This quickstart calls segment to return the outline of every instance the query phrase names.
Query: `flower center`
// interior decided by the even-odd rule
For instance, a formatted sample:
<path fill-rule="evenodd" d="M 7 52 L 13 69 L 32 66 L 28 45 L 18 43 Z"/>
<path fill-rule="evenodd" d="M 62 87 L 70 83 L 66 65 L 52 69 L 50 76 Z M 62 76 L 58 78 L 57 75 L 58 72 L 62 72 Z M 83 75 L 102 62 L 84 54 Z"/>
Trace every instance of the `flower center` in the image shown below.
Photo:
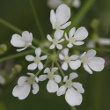
<path fill-rule="evenodd" d="M 27 80 L 28 83 L 30 84 L 34 84 L 35 80 L 35 77 L 30 76 Z"/>
<path fill-rule="evenodd" d="M 73 37 L 70 37 L 69 40 L 70 43 L 74 44 L 75 40 Z"/>
<path fill-rule="evenodd" d="M 69 78 L 69 80 L 67 80 L 65 85 L 68 89 L 69 88 L 72 86 L 72 82 Z"/>
<path fill-rule="evenodd" d="M 71 61 L 69 57 L 67 56 L 66 55 L 64 59 L 66 63 L 69 63 Z"/>
<path fill-rule="evenodd" d="M 39 56 L 36 56 L 34 60 L 35 63 L 39 63 L 41 59 L 40 58 Z"/>
<path fill-rule="evenodd" d="M 47 76 L 48 76 L 48 80 L 49 78 L 50 80 L 54 78 L 54 76 L 52 72 L 49 72 Z"/>
<path fill-rule="evenodd" d="M 25 44 L 26 45 L 23 47 L 27 47 L 32 44 L 31 43 L 30 41 L 26 41 Z"/>
<path fill-rule="evenodd" d="M 53 44 L 56 45 L 58 44 L 58 39 L 53 38 L 55 39 L 53 39 Z"/>
<path fill-rule="evenodd" d="M 55 29 L 59 29 L 60 27 L 59 23 L 56 22 L 55 25 Z"/>

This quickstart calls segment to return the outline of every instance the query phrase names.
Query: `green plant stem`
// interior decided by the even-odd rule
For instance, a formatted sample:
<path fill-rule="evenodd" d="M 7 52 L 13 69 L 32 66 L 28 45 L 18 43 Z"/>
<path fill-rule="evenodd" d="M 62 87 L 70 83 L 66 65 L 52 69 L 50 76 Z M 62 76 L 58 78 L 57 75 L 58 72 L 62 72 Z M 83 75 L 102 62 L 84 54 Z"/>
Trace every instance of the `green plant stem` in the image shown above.
<path fill-rule="evenodd" d="M 72 22 L 70 28 L 72 28 L 74 26 L 78 25 L 80 22 L 84 17 L 94 3 L 96 1 L 94 0 L 86 0 L 84 4 L 80 10 L 77 14 L 77 15 L 72 17 L 71 20 Z"/>
<path fill-rule="evenodd" d="M 39 21 L 37 13 L 34 6 L 33 0 L 29 0 L 31 8 L 32 8 L 32 13 L 33 13 L 36 24 L 37 28 L 39 32 L 39 34 L 43 40 L 44 38 L 44 34 Z"/>
<path fill-rule="evenodd" d="M 74 107 L 71 107 L 71 110 L 78 110 Z"/>
<path fill-rule="evenodd" d="M 34 52 L 33 50 L 28 50 L 30 51 L 27 51 L 15 54 L 16 55 L 12 55 L 2 58 L 0 58 L 0 62 L 1 62 L 12 59 L 16 58 L 21 57 Z"/>
<path fill-rule="evenodd" d="M 56 60 L 56 65 L 57 65 L 63 77 L 65 76 L 65 75 L 61 67 L 57 61 Z"/>
<path fill-rule="evenodd" d="M 0 19 L 0 24 L 1 24 L 7 27 L 16 32 L 20 34 L 22 33 L 22 30 L 15 26 L 5 20 L 1 18 Z"/>

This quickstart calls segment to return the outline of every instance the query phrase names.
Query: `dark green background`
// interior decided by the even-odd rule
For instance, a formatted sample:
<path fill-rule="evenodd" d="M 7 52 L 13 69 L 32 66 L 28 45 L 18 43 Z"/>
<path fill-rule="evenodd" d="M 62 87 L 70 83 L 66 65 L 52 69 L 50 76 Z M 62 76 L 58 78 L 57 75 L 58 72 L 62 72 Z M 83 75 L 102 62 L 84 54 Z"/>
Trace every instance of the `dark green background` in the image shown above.
<path fill-rule="evenodd" d="M 17 79 L 16 77 L 16 79 L 4 87 L 0 87 L 0 110 L 69 110 L 70 108 L 67 104 L 64 99 L 64 96 L 60 97 L 58 97 L 54 94 L 48 94 L 45 88 L 46 83 L 42 84 L 40 84 L 40 92 L 36 95 L 29 95 L 29 96 L 26 100 L 22 101 L 20 101 L 12 96 L 12 90 L 16 83 Z M 110 64 L 109 60 L 110 56 L 110 53 L 103 53 L 102 51 L 101 55 L 104 55 L 109 63 L 102 72 L 96 73 L 92 75 L 90 75 L 83 70 L 82 69 L 79 73 L 80 77 L 78 80 L 84 84 L 85 91 L 86 91 L 84 95 L 83 96 L 83 103 L 78 107 L 78 110 L 110 110 Z M 37 39 L 39 39 L 38 33 L 37 30 L 33 16 L 28 0 L 0 0 L 0 17 L 3 18 L 23 30 L 27 30 L 32 32 Z M 82 26 L 81 25 L 85 26 L 89 29 L 91 20 L 95 18 L 96 18 L 100 21 L 99 34 L 101 37 L 109 37 L 110 39 L 110 0 L 96 0 L 96 1 L 84 18 L 78 26 Z M 38 15 L 39 18 L 44 32 L 46 36 L 47 33 L 51 33 L 51 25 L 49 19 L 49 13 L 50 11 L 48 7 L 47 8 L 46 0 L 34 0 L 34 1 Z M 5 56 L 15 53 L 15 49 L 11 48 L 9 42 L 13 33 L 16 33 L 11 30 L 0 24 L 0 44 L 2 43 L 6 43 L 9 45 L 10 51 Z M 25 70 L 23 70 L 21 74 L 25 74 Z M 17 60 L 15 62 L 19 63 L 21 62 Z M 75 14 L 79 10 L 74 10 L 76 11 Z M 106 48 L 110 48 L 110 47 L 104 47 Z M 2 57 L 4 56 L 0 56 L 0 58 Z M 83 1 L 82 4 L 83 6 Z"/>

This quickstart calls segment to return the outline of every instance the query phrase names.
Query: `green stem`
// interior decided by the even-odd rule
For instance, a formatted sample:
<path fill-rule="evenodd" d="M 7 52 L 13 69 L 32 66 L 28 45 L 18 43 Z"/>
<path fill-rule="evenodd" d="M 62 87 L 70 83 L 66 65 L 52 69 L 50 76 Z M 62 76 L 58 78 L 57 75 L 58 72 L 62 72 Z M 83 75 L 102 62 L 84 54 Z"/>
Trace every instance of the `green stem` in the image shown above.
<path fill-rule="evenodd" d="M 27 51 L 15 54 L 15 55 L 8 56 L 0 59 L 0 63 L 1 62 L 12 59 L 16 58 L 21 57 L 34 52 L 33 50 L 28 50 L 30 51 Z"/>
<path fill-rule="evenodd" d="M 71 107 L 71 110 L 78 110 L 74 107 Z"/>
<path fill-rule="evenodd" d="M 94 0 L 86 0 L 84 4 L 80 10 L 77 14 L 77 15 L 72 17 L 71 20 L 72 22 L 70 28 L 72 28 L 74 26 L 78 25 L 80 22 L 84 17 L 94 3 L 96 1 Z"/>
<path fill-rule="evenodd" d="M 63 77 L 65 76 L 65 75 L 61 67 L 57 61 L 56 60 L 56 65 L 57 65 Z"/>
<path fill-rule="evenodd" d="M 7 27 L 16 32 L 20 34 L 22 33 L 22 30 L 21 30 L 17 27 L 13 25 L 5 20 L 1 18 L 0 19 L 0 24 L 1 24 Z"/>
<path fill-rule="evenodd" d="M 39 21 L 37 13 L 34 6 L 33 0 L 29 0 L 31 8 L 32 8 L 32 10 L 36 24 L 37 28 L 39 32 L 39 34 L 43 40 L 44 37 L 44 34 Z"/>

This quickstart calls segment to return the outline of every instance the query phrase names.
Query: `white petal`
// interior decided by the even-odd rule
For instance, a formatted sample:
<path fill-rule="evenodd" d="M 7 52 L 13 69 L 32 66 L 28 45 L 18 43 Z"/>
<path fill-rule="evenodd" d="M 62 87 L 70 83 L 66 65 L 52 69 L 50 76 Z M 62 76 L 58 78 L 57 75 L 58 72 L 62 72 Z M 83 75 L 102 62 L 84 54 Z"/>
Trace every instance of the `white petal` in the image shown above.
<path fill-rule="evenodd" d="M 92 49 L 88 51 L 87 54 L 87 55 L 89 59 L 94 57 L 96 55 L 96 51 Z"/>
<path fill-rule="evenodd" d="M 71 55 L 70 58 L 72 60 L 77 60 L 79 56 L 77 55 Z"/>
<path fill-rule="evenodd" d="M 5 82 L 5 78 L 4 77 L 0 75 L 0 84 L 4 84 Z"/>
<path fill-rule="evenodd" d="M 35 70 L 37 68 L 37 64 L 36 63 L 32 63 L 28 65 L 28 70 Z"/>
<path fill-rule="evenodd" d="M 56 21 L 56 15 L 54 11 L 55 10 L 51 10 L 50 15 L 50 21 L 52 25 L 53 29 L 54 29 Z"/>
<path fill-rule="evenodd" d="M 47 91 L 51 93 L 53 93 L 57 91 L 58 89 L 58 84 L 53 80 L 49 80 L 47 84 Z"/>
<path fill-rule="evenodd" d="M 28 71 L 27 75 L 34 77 L 36 76 L 32 73 L 29 73 Z"/>
<path fill-rule="evenodd" d="M 74 45 L 70 43 L 68 44 L 67 45 L 68 48 L 72 48 L 73 46 Z"/>
<path fill-rule="evenodd" d="M 28 61 L 34 61 L 34 56 L 30 55 L 28 55 L 24 58 Z"/>
<path fill-rule="evenodd" d="M 79 8 L 81 4 L 81 1 L 79 0 L 74 0 L 72 5 L 74 6 L 72 7 Z"/>
<path fill-rule="evenodd" d="M 88 32 L 85 27 L 79 27 L 81 28 L 77 29 L 76 34 L 75 32 L 74 38 L 77 40 L 83 40 L 87 38 L 88 34 Z"/>
<path fill-rule="evenodd" d="M 20 35 L 16 34 L 15 34 L 12 36 L 11 43 L 14 47 L 24 47 L 25 45 L 25 41 L 23 41 Z"/>
<path fill-rule="evenodd" d="M 57 49 L 61 50 L 63 47 L 61 44 L 58 44 L 56 45 Z"/>
<path fill-rule="evenodd" d="M 65 37 L 67 41 L 69 39 L 67 33 L 65 33 Z"/>
<path fill-rule="evenodd" d="M 55 39 L 61 39 L 61 38 L 63 35 L 64 31 L 62 30 L 56 30 L 54 35 Z"/>
<path fill-rule="evenodd" d="M 68 80 L 68 76 L 64 76 L 63 82 L 66 82 Z"/>
<path fill-rule="evenodd" d="M 26 85 L 18 86 L 18 85 L 14 87 L 13 91 L 12 92 L 13 96 L 17 97 L 21 100 L 25 99 L 28 95 L 29 95 L 30 91 L 31 88 L 29 84 L 24 84 Z"/>
<path fill-rule="evenodd" d="M 79 46 L 84 44 L 84 42 L 82 41 L 77 41 L 73 43 L 75 44 L 73 45 L 75 45 Z"/>
<path fill-rule="evenodd" d="M 48 68 L 47 67 L 44 71 L 44 73 L 46 73 L 50 72 L 50 69 Z"/>
<path fill-rule="evenodd" d="M 94 57 L 94 58 L 88 61 L 88 64 L 91 69 L 97 72 L 98 71 L 102 71 L 104 68 L 105 60 L 102 58 L 98 57 Z"/>
<path fill-rule="evenodd" d="M 81 104 L 82 102 L 82 95 L 75 90 L 76 89 L 70 88 L 69 88 L 66 93 L 65 98 L 67 102 L 70 106 L 76 106 Z"/>
<path fill-rule="evenodd" d="M 60 52 L 59 57 L 61 60 L 64 60 L 64 57 Z"/>
<path fill-rule="evenodd" d="M 75 89 L 80 93 L 84 93 L 84 89 L 81 83 L 75 82 L 72 84 Z"/>
<path fill-rule="evenodd" d="M 55 68 L 51 68 L 53 69 L 51 70 L 53 73 L 57 71 L 59 69 L 57 67 L 53 67 Z"/>
<path fill-rule="evenodd" d="M 99 38 L 98 41 L 99 44 L 104 45 L 110 45 L 110 39 L 108 38 Z"/>
<path fill-rule="evenodd" d="M 81 61 L 79 60 L 75 60 L 77 61 L 71 61 L 69 64 L 71 69 L 74 70 L 78 69 L 81 65 Z"/>
<path fill-rule="evenodd" d="M 47 79 L 47 75 L 40 75 L 39 77 L 39 81 L 43 81 Z"/>
<path fill-rule="evenodd" d="M 43 60 L 47 59 L 47 55 L 45 55 L 41 57 L 41 60 Z"/>
<path fill-rule="evenodd" d="M 21 86 L 27 82 L 25 81 L 29 78 L 26 76 L 21 76 L 18 80 L 18 85 L 20 86 L 21 84 Z"/>
<path fill-rule="evenodd" d="M 64 41 L 64 39 L 62 39 L 57 42 L 60 43 Z"/>
<path fill-rule="evenodd" d="M 65 86 L 61 86 L 58 90 L 57 92 L 57 96 L 61 96 L 61 95 L 65 94 L 66 88 Z"/>
<path fill-rule="evenodd" d="M 60 29 L 64 29 L 68 27 L 71 23 L 72 22 L 67 22 L 67 23 L 61 26 L 60 25 Z"/>
<path fill-rule="evenodd" d="M 26 49 L 28 47 L 23 47 L 25 48 L 17 49 L 15 50 L 18 52 L 20 52 Z"/>
<path fill-rule="evenodd" d="M 68 69 L 68 65 L 65 61 L 62 65 L 62 69 L 66 71 Z"/>
<path fill-rule="evenodd" d="M 52 39 L 50 35 L 48 33 L 47 38 L 48 40 L 52 42 Z"/>
<path fill-rule="evenodd" d="M 70 19 L 70 13 L 71 15 L 70 10 L 70 9 L 67 5 L 63 4 L 59 6 L 56 11 L 56 15 L 57 23 L 61 25 L 64 24 Z"/>
<path fill-rule="evenodd" d="M 33 94 L 37 94 L 39 90 L 39 85 L 36 83 L 35 82 L 32 86 L 33 88 L 32 92 Z"/>
<path fill-rule="evenodd" d="M 54 49 L 55 47 L 55 45 L 53 43 L 50 47 L 50 49 Z"/>
<path fill-rule="evenodd" d="M 22 33 L 22 37 L 24 41 L 27 41 L 32 42 L 33 38 L 33 37 L 32 33 L 27 32 L 29 31 L 25 31 Z"/>
<path fill-rule="evenodd" d="M 95 42 L 92 40 L 91 40 L 87 43 L 87 47 L 90 48 L 95 48 L 96 46 Z"/>
<path fill-rule="evenodd" d="M 43 65 L 40 61 L 40 63 L 38 63 L 38 69 L 41 70 L 43 69 Z"/>
<path fill-rule="evenodd" d="M 78 77 L 78 74 L 73 72 L 71 74 L 70 72 L 69 79 L 71 79 L 72 80 Z"/>
<path fill-rule="evenodd" d="M 70 31 L 69 33 L 69 37 L 73 37 L 75 33 L 76 29 L 74 26 Z"/>
<path fill-rule="evenodd" d="M 41 54 L 41 48 L 36 48 L 35 51 L 36 56 L 40 56 Z"/>
<path fill-rule="evenodd" d="M 66 48 L 62 50 L 62 53 L 66 56 L 68 56 L 69 49 L 67 48 Z"/>
<path fill-rule="evenodd" d="M 61 81 L 61 76 L 59 75 L 54 75 L 54 78 L 57 83 L 60 83 Z"/>
<path fill-rule="evenodd" d="M 87 64 L 85 64 L 83 65 L 85 70 L 90 74 L 93 74 L 92 70 L 90 68 Z"/>

